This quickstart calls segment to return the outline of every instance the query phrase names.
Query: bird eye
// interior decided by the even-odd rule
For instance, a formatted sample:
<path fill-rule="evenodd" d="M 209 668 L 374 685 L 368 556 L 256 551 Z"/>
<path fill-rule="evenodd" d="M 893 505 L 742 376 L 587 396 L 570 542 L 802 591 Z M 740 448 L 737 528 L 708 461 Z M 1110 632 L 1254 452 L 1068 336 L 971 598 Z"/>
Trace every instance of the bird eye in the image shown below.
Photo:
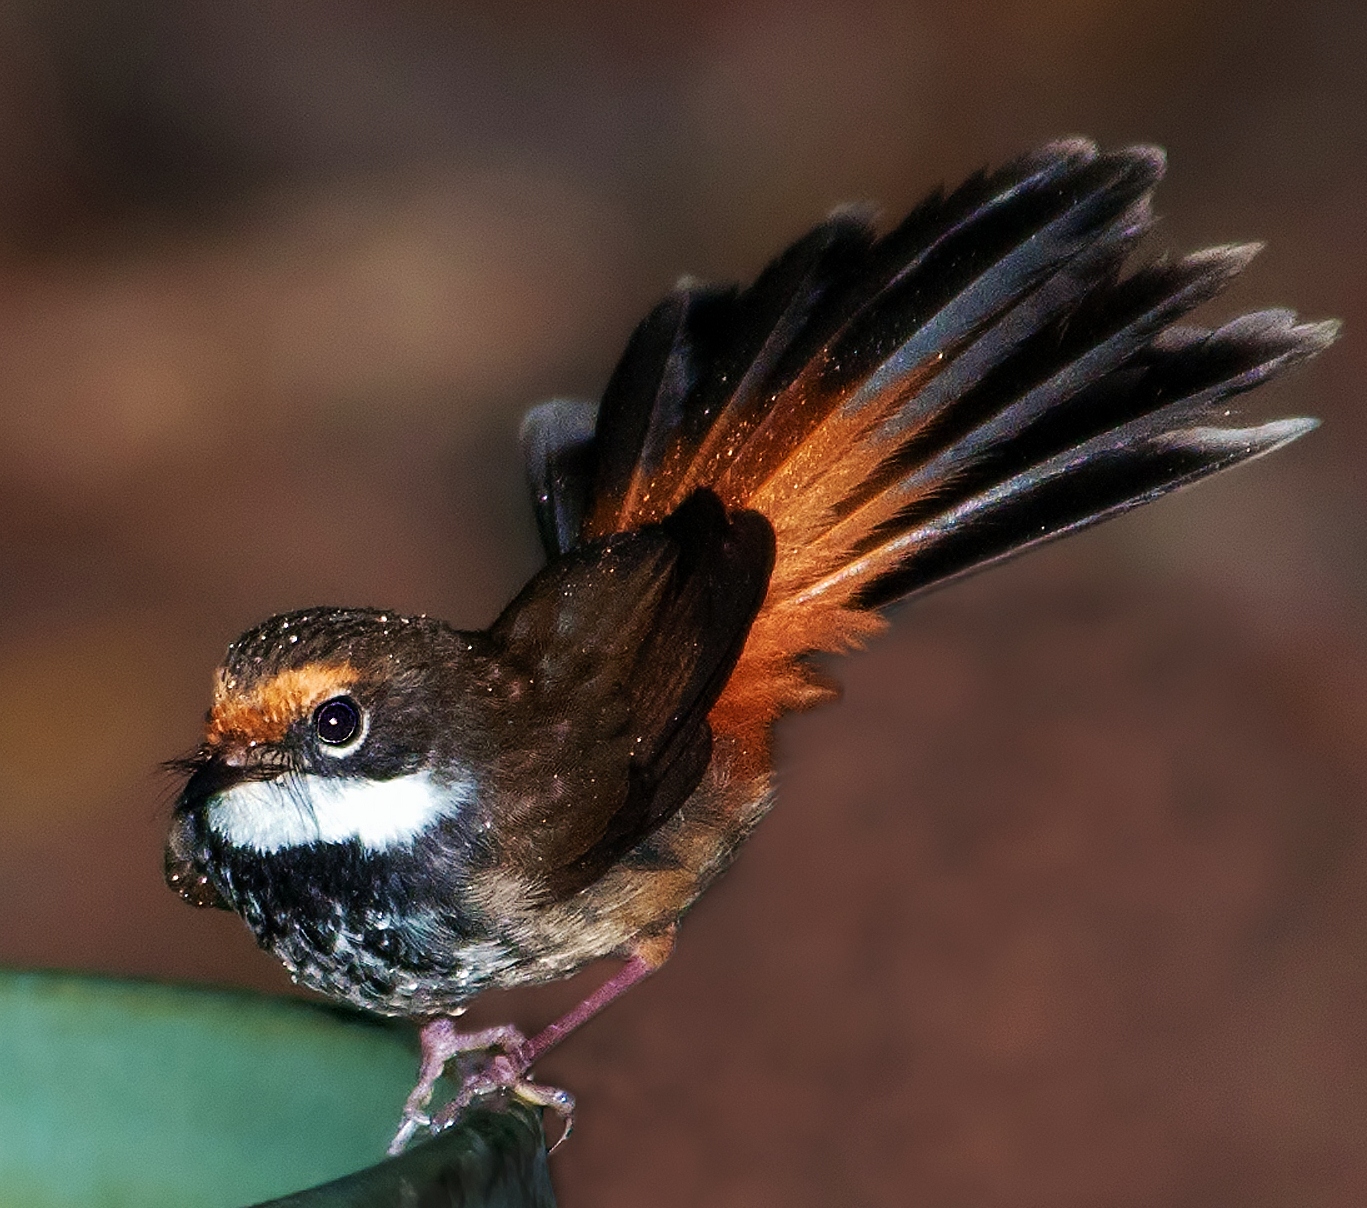
<path fill-rule="evenodd" d="M 314 730 L 320 742 L 331 747 L 340 747 L 352 742 L 361 731 L 363 719 L 360 707 L 351 698 L 343 696 L 332 699 L 319 706 L 314 715 Z"/>

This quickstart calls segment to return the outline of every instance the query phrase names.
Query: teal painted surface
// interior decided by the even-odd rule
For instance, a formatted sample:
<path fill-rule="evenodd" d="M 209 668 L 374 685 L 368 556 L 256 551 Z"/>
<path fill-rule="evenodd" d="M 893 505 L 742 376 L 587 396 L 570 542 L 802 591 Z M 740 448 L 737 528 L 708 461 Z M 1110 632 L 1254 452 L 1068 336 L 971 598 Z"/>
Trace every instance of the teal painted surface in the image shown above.
<path fill-rule="evenodd" d="M 0 973 L 0 1208 L 125 1208 L 236 1208 L 330 1180 L 380 1161 L 416 1072 L 415 1044 L 409 1033 L 347 1017 L 303 1003 L 254 996 L 58 974 Z"/>

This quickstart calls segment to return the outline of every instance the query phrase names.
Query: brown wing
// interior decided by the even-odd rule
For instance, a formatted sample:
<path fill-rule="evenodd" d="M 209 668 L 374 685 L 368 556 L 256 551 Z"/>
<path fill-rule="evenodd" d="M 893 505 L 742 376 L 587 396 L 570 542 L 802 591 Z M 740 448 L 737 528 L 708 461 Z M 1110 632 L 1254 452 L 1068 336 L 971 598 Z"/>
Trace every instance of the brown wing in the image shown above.
<path fill-rule="evenodd" d="M 530 741 L 505 744 L 492 805 L 506 852 L 552 899 L 568 896 L 596 878 L 612 861 L 644 839 L 681 806 L 703 776 L 712 752 L 707 716 L 728 680 L 765 593 L 774 558 L 773 529 L 758 513 L 743 511 L 730 515 L 711 491 L 699 491 L 662 522 L 579 547 L 546 567 L 511 604 L 490 631 L 496 658 L 519 689 L 504 724 L 507 733 L 530 736 Z"/>

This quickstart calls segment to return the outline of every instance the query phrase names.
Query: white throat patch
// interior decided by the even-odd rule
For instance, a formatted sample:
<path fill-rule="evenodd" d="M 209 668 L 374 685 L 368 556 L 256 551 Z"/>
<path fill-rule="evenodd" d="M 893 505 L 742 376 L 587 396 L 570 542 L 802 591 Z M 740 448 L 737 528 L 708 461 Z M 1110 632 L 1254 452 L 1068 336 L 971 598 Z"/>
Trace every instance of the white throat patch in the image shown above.
<path fill-rule="evenodd" d="M 211 828 L 234 845 L 268 853 L 319 842 L 338 843 L 357 839 L 365 849 L 382 850 L 410 843 L 434 821 L 474 799 L 474 783 L 466 779 L 438 786 L 427 772 L 380 780 L 290 773 L 269 781 L 248 781 L 223 792 L 209 804 L 207 817 Z"/>

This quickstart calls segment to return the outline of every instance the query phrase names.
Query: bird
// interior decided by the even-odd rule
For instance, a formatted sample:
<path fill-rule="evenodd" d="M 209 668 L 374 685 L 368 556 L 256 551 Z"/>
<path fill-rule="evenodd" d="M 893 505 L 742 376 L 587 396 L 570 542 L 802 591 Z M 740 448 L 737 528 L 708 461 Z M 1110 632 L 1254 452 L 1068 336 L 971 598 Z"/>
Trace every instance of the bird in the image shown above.
<path fill-rule="evenodd" d="M 839 689 L 812 657 L 856 649 L 882 630 L 891 604 L 1280 448 L 1317 426 L 1309 417 L 1242 423 L 1231 400 L 1332 343 L 1338 327 L 1269 308 L 1205 328 L 1187 318 L 1246 268 L 1257 245 L 1223 245 L 1184 256 L 1140 257 L 1165 156 L 1147 145 L 1106 152 L 1076 137 L 1057 141 L 927 198 L 882 235 L 866 208 L 839 208 L 740 289 L 683 280 L 636 327 L 597 404 L 557 399 L 529 412 L 520 435 L 545 564 L 485 631 L 377 608 L 314 607 L 273 616 L 231 643 L 217 672 L 201 745 L 182 761 L 165 854 L 166 881 L 191 905 L 233 910 L 300 984 L 342 1004 L 420 1024 L 421 1066 L 389 1151 L 448 1126 L 480 1098 L 508 1094 L 573 1120 L 573 1095 L 535 1081 L 532 1066 L 548 1049 L 667 961 L 679 923 L 775 802 L 771 733 L 779 716 L 833 699 Z M 553 982 L 609 956 L 621 969 L 564 1017 L 530 1038 L 511 1025 L 461 1033 L 455 1019 L 481 990 Z M 463 1073 L 453 1098 L 432 1110 L 437 1081 L 454 1059 Z"/>

